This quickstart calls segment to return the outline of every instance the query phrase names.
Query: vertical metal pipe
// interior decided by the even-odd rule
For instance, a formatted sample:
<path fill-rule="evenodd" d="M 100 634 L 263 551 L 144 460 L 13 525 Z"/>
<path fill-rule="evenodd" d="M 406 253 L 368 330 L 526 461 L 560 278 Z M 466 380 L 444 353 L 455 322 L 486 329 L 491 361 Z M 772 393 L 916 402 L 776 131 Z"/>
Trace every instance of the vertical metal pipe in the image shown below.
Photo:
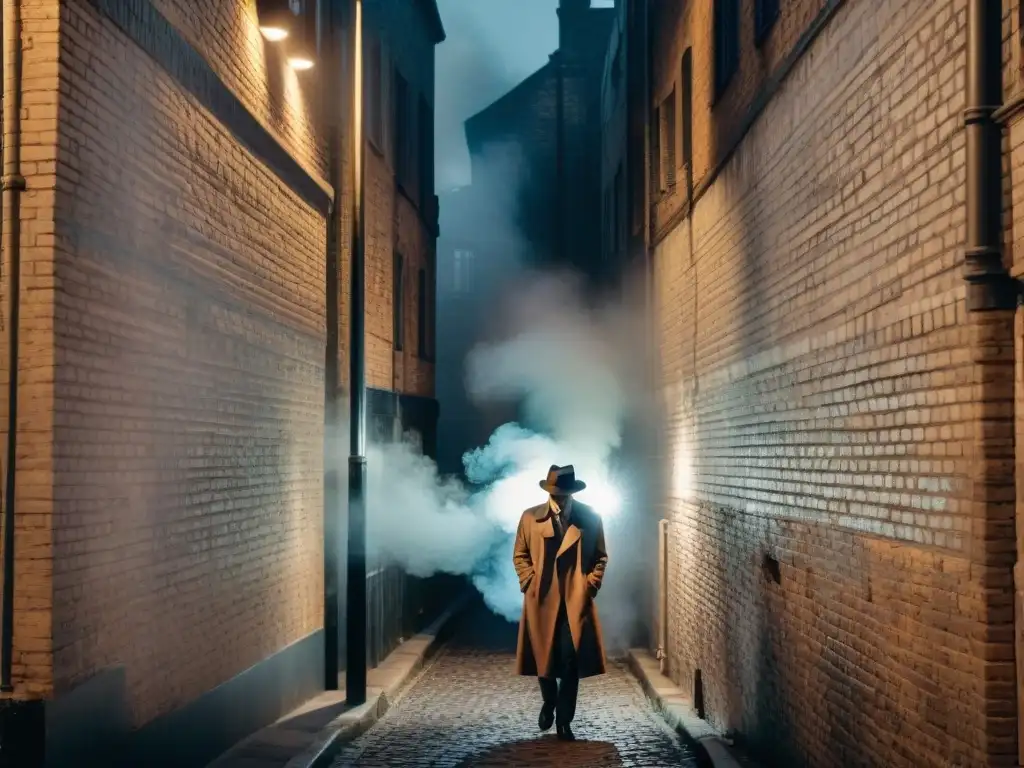
<path fill-rule="evenodd" d="M 658 522 L 659 540 L 658 548 L 659 584 L 658 594 L 659 604 L 658 639 L 657 658 L 659 662 L 659 671 L 664 674 L 667 667 L 667 655 L 668 633 L 667 619 L 668 613 L 668 528 L 669 522 L 666 518 Z"/>
<path fill-rule="evenodd" d="M 4 242 L 8 272 L 8 295 L 9 307 L 8 344 L 9 364 L 6 475 L 3 516 L 3 586 L 0 610 L 0 691 L 13 692 L 12 667 L 13 651 L 16 463 L 17 455 L 18 377 L 20 297 L 20 196 L 26 185 L 20 169 L 20 131 L 22 59 L 22 35 L 21 0 L 4 0 L 4 94 L 3 129 L 4 133 L 3 156 L 4 171 L 2 187 L 8 219 Z"/>
<path fill-rule="evenodd" d="M 990 0 L 969 0 L 967 31 L 967 71 L 965 120 L 967 149 L 966 170 L 967 239 L 964 262 L 964 276 L 967 283 L 967 309 L 973 311 L 1012 309 L 1016 304 L 1016 288 L 1002 261 L 1002 133 L 994 114 L 1002 102 L 1002 82 L 1001 5 Z"/>
<path fill-rule="evenodd" d="M 350 445 L 348 502 L 347 618 L 346 698 L 349 705 L 359 705 L 366 701 L 367 664 L 366 503 L 366 420 L 364 255 L 365 205 L 363 113 L 363 0 L 348 0 L 351 11 L 350 48 L 353 56 L 351 122 L 353 158 L 351 273 L 350 364 Z"/>
<path fill-rule="evenodd" d="M 334 197 L 327 221 L 325 290 L 326 308 L 324 461 L 324 496 L 323 519 L 324 551 L 324 621 L 325 643 L 324 690 L 337 690 L 339 685 L 340 649 L 340 487 L 339 418 L 338 399 L 340 379 L 339 298 L 341 241 L 344 180 L 342 153 L 341 89 L 337 86 L 344 70 L 341 55 L 339 17 L 336 4 L 326 0 L 319 0 L 318 7 L 319 42 L 322 48 L 325 73 L 320 78 L 322 111 L 327 140 L 328 170 Z"/>

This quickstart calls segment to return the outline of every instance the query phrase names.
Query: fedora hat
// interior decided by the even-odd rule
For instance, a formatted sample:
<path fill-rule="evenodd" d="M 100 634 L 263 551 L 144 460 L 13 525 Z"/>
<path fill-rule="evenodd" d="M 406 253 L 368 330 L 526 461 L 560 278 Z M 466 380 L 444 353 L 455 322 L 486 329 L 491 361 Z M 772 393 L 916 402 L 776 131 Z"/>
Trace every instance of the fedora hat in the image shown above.
<path fill-rule="evenodd" d="M 562 466 L 552 465 L 549 470 L 546 479 L 540 482 L 540 487 L 552 495 L 566 495 L 580 492 L 586 488 L 586 483 L 576 479 L 573 465 Z"/>

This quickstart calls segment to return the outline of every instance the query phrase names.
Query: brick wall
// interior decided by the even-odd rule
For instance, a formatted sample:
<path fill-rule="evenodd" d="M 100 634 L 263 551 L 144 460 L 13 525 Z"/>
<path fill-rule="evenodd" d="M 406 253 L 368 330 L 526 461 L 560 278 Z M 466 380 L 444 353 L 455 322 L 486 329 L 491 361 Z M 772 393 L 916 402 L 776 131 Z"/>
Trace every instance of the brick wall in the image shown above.
<path fill-rule="evenodd" d="M 425 33 L 419 5 L 399 0 L 392 0 L 367 9 L 366 24 L 384 45 L 382 98 L 385 109 L 384 147 L 368 143 L 365 162 L 366 194 L 366 364 L 367 386 L 434 398 L 434 364 L 418 355 L 418 305 L 417 274 L 422 267 L 434 280 L 430 260 L 435 237 L 431 221 L 434 202 L 420 200 L 419 189 L 405 190 L 396 185 L 394 147 L 395 125 L 393 77 L 396 69 L 407 79 L 412 93 L 424 96 L 432 107 L 434 100 L 434 59 L 433 44 Z M 403 320 L 405 332 L 403 350 L 395 350 L 394 281 L 394 262 L 396 252 L 403 256 L 404 270 Z M 425 150 L 433 157 L 433 146 Z M 347 329 L 342 342 L 347 346 Z"/>
<path fill-rule="evenodd" d="M 672 676 L 689 688 L 700 671 L 708 717 L 719 727 L 736 729 L 768 759 L 785 766 L 881 765 L 890 766 L 1017 765 L 1013 635 L 1013 335 L 1010 315 L 967 316 L 959 264 L 964 236 L 964 110 L 965 0 L 885 0 L 842 3 L 733 153 L 747 107 L 824 4 L 782 3 L 782 15 L 763 54 L 752 48 L 752 0 L 743 2 L 741 67 L 728 92 L 711 108 L 710 19 L 686 3 L 684 12 L 656 21 L 654 103 L 672 86 L 685 45 L 693 45 L 695 206 L 659 218 L 654 260 L 667 444 L 664 467 L 671 489 L 663 509 L 670 520 L 669 664 Z"/>
<path fill-rule="evenodd" d="M 57 244 L 50 267 L 61 287 L 53 307 L 53 615 L 54 675 L 58 694 L 115 665 L 125 668 L 127 705 L 136 726 L 181 705 L 322 627 L 322 460 L 325 219 L 247 149 L 184 88 L 88 1 L 61 2 L 61 144 L 55 205 Z M 310 132 L 293 124 L 309 117 L 300 80 L 277 61 L 276 84 L 267 74 L 251 4 L 208 1 L 161 6 L 258 120 L 274 123 L 268 104 L 289 103 L 278 132 L 292 154 L 312 167 L 319 162 Z"/>
<path fill-rule="evenodd" d="M 52 341 L 57 280 L 52 266 L 55 242 L 53 211 L 58 146 L 57 123 L 57 95 L 52 82 L 59 62 L 57 0 L 38 0 L 24 5 L 22 12 L 22 40 L 26 45 L 23 60 L 22 133 L 21 170 L 28 186 L 21 199 L 21 284 L 19 365 L 19 402 L 17 428 L 19 470 L 16 492 L 15 562 L 14 651 L 12 671 L 17 693 L 23 696 L 47 695 L 52 689 L 51 593 L 52 523 L 52 491 L 55 462 L 53 402 L 56 395 L 52 372 L 55 357 Z M 10 320 L 10 298 L 8 288 L 11 212 L 6 205 L 3 212 L 4 262 L 2 266 L 3 316 L 0 331 L 0 370 L 5 389 L 0 405 L 3 444 L 6 448 L 8 417 L 8 332 Z M 11 140 L 10 133 L 3 138 L 6 145 Z"/>

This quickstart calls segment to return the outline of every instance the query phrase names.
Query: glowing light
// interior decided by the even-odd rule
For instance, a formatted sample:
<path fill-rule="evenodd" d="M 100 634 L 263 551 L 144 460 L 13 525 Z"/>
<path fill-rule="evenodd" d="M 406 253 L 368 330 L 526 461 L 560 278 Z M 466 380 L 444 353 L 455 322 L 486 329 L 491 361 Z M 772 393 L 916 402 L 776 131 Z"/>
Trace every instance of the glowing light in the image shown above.
<path fill-rule="evenodd" d="M 623 496 L 620 490 L 611 483 L 598 479 L 593 482 L 588 482 L 588 487 L 577 495 L 580 501 L 590 506 L 605 519 L 615 518 L 621 512 L 623 505 Z"/>
<path fill-rule="evenodd" d="M 290 57 L 288 60 L 289 65 L 295 70 L 300 71 L 305 71 L 313 68 L 314 63 L 311 59 L 303 57 Z"/>
<path fill-rule="evenodd" d="M 534 466 L 529 466 L 494 482 L 477 496 L 476 502 L 487 511 L 489 517 L 507 531 L 515 531 L 523 510 L 544 503 L 547 494 L 539 487 L 538 479 L 546 476 L 549 464 L 542 462 Z M 623 506 L 623 494 L 618 487 L 596 475 L 587 475 L 587 489 L 575 495 L 580 501 L 590 506 L 605 520 L 613 518 L 621 513 Z"/>
<path fill-rule="evenodd" d="M 261 26 L 260 31 L 264 38 L 270 42 L 279 42 L 287 38 L 289 34 L 289 32 L 286 28 L 274 26 Z"/>

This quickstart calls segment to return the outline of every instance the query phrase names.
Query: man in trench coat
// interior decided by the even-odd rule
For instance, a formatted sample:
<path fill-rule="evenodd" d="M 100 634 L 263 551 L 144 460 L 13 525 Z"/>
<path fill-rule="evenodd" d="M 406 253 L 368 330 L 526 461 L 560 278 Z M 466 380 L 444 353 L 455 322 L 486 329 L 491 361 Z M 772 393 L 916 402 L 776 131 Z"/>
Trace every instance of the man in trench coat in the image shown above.
<path fill-rule="evenodd" d="M 576 478 L 573 466 L 553 466 L 540 486 L 549 493 L 548 502 L 524 511 L 518 527 L 513 560 L 524 599 L 517 649 L 517 674 L 539 677 L 542 699 L 539 726 L 542 731 L 548 730 L 557 719 L 557 734 L 560 739 L 571 741 L 575 738 L 570 726 L 574 716 L 580 678 L 603 674 L 605 670 L 604 647 L 594 599 L 601 586 L 608 558 L 601 518 L 589 507 L 573 500 L 572 495 L 587 487 Z"/>

